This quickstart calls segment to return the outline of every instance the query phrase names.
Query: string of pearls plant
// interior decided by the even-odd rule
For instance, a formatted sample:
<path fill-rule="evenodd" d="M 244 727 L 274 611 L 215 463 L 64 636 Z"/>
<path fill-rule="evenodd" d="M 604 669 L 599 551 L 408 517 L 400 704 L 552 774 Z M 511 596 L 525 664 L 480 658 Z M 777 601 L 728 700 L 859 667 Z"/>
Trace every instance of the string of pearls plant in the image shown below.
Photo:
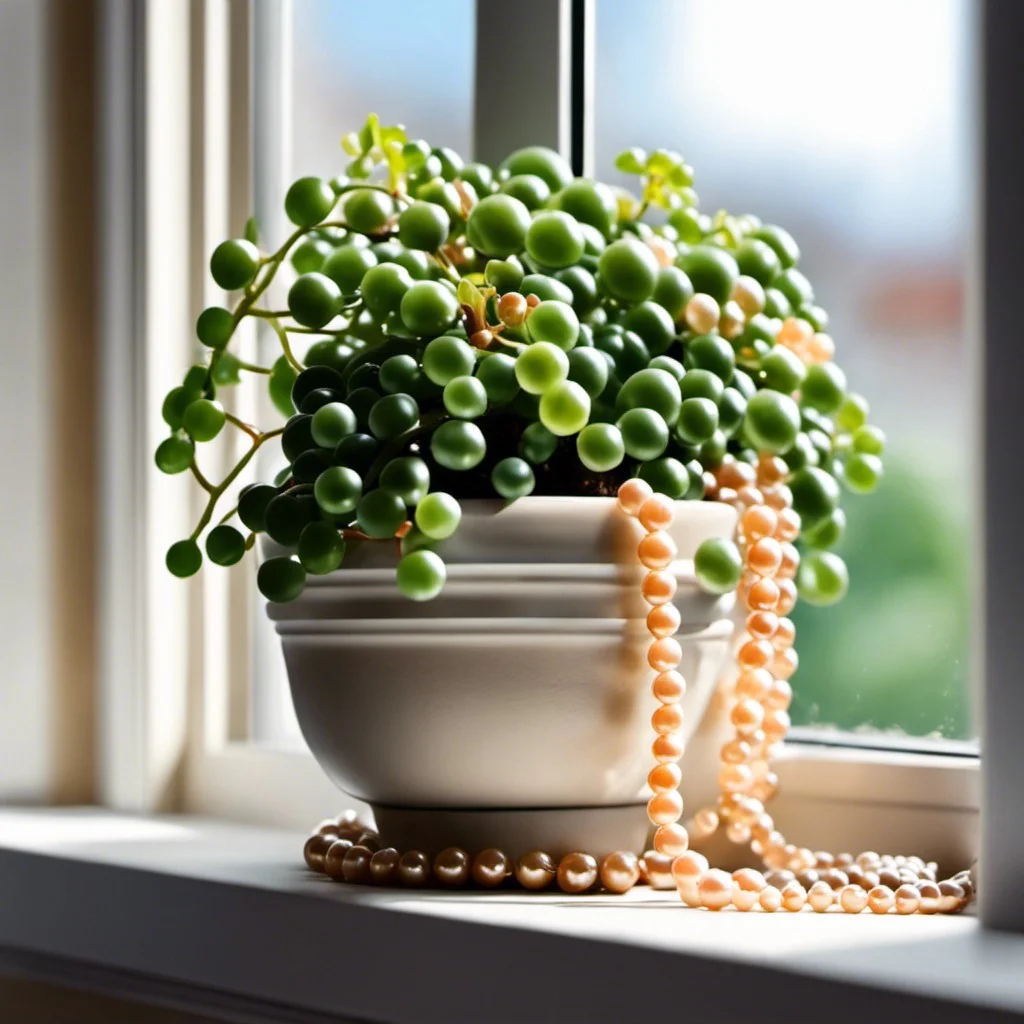
<path fill-rule="evenodd" d="M 178 577 L 192 576 L 204 561 L 234 566 L 266 535 L 279 549 L 259 563 L 256 585 L 270 602 L 295 601 L 308 578 L 337 571 L 350 543 L 382 542 L 397 547 L 396 588 L 412 600 L 432 600 L 445 587 L 444 543 L 459 529 L 462 499 L 618 495 L 622 508 L 647 529 L 639 547 L 656 700 L 648 814 L 658 831 L 648 852 L 570 853 L 559 861 L 540 850 L 512 862 L 499 850 L 399 853 L 351 817 L 323 824 L 305 846 L 309 866 L 350 882 L 498 886 L 511 876 L 527 889 L 624 892 L 642 879 L 657 887 L 677 887 L 685 903 L 710 908 L 917 911 L 958 910 L 974 893 L 969 874 L 937 882 L 934 866 L 915 858 L 818 854 L 787 843 L 764 808 L 778 786 L 771 761 L 789 726 L 790 678 L 798 666 L 789 614 L 798 598 L 827 606 L 847 591 L 847 568 L 833 549 L 845 529 L 839 483 L 857 495 L 872 491 L 882 476 L 883 433 L 868 422 L 868 402 L 850 390 L 792 235 L 751 215 L 700 212 L 692 168 L 673 150 L 620 153 L 615 168 L 636 180 L 636 191 L 576 177 L 560 155 L 539 146 L 515 151 L 495 169 L 414 138 L 372 116 L 341 143 L 350 160 L 342 176 L 301 178 L 289 188 L 283 207 L 295 230 L 275 249 L 263 249 L 257 224 L 215 247 L 209 263 L 214 282 L 235 299 L 203 310 L 195 323 L 200 355 L 161 406 L 169 432 L 154 454 L 162 473 L 190 474 L 206 498 L 193 530 L 167 550 L 167 567 Z M 707 541 L 695 555 L 696 576 L 709 591 L 737 593 L 748 612 L 731 715 L 735 736 L 722 748 L 719 803 L 680 825 L 680 654 L 669 526 L 676 501 L 707 499 L 734 504 L 740 516 L 736 540 Z M 731 841 L 750 845 L 770 872 L 721 873 L 688 848 L 690 835 L 708 836 L 724 825 Z M 244 376 L 263 381 L 284 425 L 246 423 L 227 397 Z M 241 325 L 256 321 L 271 329 L 281 353 L 265 366 L 243 356 Z M 204 463 L 206 447 L 226 433 L 243 440 L 243 453 L 219 481 Z M 267 478 L 242 487 L 233 506 L 227 493 L 256 462 Z M 283 460 L 274 470 L 256 454 L 279 446 Z M 275 282 L 290 275 L 286 300 L 275 299 Z"/>
<path fill-rule="evenodd" d="M 491 847 L 474 855 L 452 846 L 431 859 L 424 853 L 383 847 L 381 837 L 358 822 L 352 812 L 320 825 L 304 845 L 307 865 L 339 881 L 386 885 L 496 888 L 512 877 L 524 889 L 538 891 L 556 886 L 565 893 L 626 892 L 643 879 L 656 888 L 676 888 L 684 905 L 710 910 L 871 913 L 875 914 L 960 913 L 976 891 L 970 869 L 939 881 L 936 864 L 918 857 L 867 852 L 833 854 L 793 845 L 778 831 L 766 807 L 779 786 L 771 764 L 789 729 L 790 678 L 798 667 L 793 623 L 787 616 L 797 601 L 799 517 L 793 510 L 786 463 L 764 452 L 754 466 L 727 458 L 708 482 L 708 490 L 739 512 L 736 540 L 742 553 L 742 573 L 736 593 L 747 613 L 728 719 L 736 734 L 722 746 L 718 806 L 700 809 L 684 827 L 679 761 L 685 751 L 679 735 L 686 682 L 678 670 L 683 651 L 675 637 L 681 618 L 673 602 L 677 578 L 668 570 L 678 553 L 668 531 L 676 514 L 674 502 L 635 477 L 622 485 L 617 495 L 622 512 L 637 518 L 645 531 L 636 555 L 647 571 L 640 588 L 647 605 L 648 665 L 656 674 L 650 688 L 658 703 L 650 721 L 654 732 L 647 812 L 654 831 L 653 848 L 639 857 L 631 851 L 612 851 L 600 859 L 585 851 L 570 852 L 557 861 L 543 850 L 530 851 L 514 863 L 503 851 Z M 706 856 L 689 848 L 690 835 L 706 839 L 724 824 L 730 842 L 750 846 L 768 871 L 744 868 L 731 873 L 711 867 Z M 732 554 L 728 545 L 709 540 L 700 559 L 711 587 L 720 587 Z"/>
<path fill-rule="evenodd" d="M 191 577 L 206 560 L 222 567 L 237 564 L 264 534 L 278 550 L 259 562 L 256 585 L 269 601 L 298 599 L 310 575 L 330 574 L 344 563 L 348 543 L 382 542 L 397 547 L 396 586 L 412 600 L 431 600 L 447 582 L 442 544 L 459 529 L 462 499 L 540 495 L 609 496 L 634 475 L 673 499 L 703 500 L 710 472 L 729 454 L 752 464 L 761 449 L 785 455 L 798 511 L 812 517 L 800 587 L 805 600 L 828 605 L 846 593 L 846 567 L 833 549 L 845 529 L 838 480 L 855 493 L 871 492 L 882 475 L 883 433 L 869 424 L 865 398 L 849 390 L 811 284 L 798 267 L 800 250 L 789 233 L 754 216 L 700 212 L 691 167 L 672 150 L 625 151 L 616 168 L 638 180 L 638 192 L 574 176 L 562 156 L 539 146 L 515 151 L 495 169 L 413 138 L 371 115 L 360 132 L 346 136 L 347 172 L 330 180 L 302 177 L 289 187 L 283 207 L 295 230 L 275 249 L 263 249 L 257 224 L 216 246 L 209 261 L 212 278 L 233 300 L 201 310 L 196 323 L 199 357 L 162 403 L 169 434 L 155 450 L 156 466 L 166 474 L 190 474 L 206 499 L 190 535 L 171 544 L 165 560 L 173 575 Z M 283 424 L 250 424 L 231 401 L 232 389 L 246 379 L 263 381 Z M 265 365 L 246 357 L 243 324 L 267 327 L 281 352 Z M 226 436 L 244 445 L 236 463 L 219 479 L 205 459 Z M 258 479 L 229 494 L 255 466 Z"/>

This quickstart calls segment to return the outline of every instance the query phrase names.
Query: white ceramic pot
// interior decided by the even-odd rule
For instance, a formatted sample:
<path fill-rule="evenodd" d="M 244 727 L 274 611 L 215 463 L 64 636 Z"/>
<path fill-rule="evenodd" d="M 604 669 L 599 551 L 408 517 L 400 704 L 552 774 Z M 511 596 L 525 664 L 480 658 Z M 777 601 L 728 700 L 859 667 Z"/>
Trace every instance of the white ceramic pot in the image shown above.
<path fill-rule="evenodd" d="M 635 549 L 643 528 L 619 512 L 613 499 L 531 497 L 511 503 L 467 501 L 458 534 L 438 549 L 448 565 L 448 584 L 436 600 L 418 604 L 401 597 L 394 584 L 394 548 L 382 543 L 352 544 L 343 570 L 310 581 L 303 596 L 291 604 L 268 606 L 281 637 L 298 721 L 313 754 L 339 788 L 372 805 L 381 831 L 394 845 L 434 850 L 453 844 L 472 849 L 498 845 L 514 855 L 539 846 L 557 854 L 581 848 L 597 853 L 616 848 L 642 849 L 647 830 L 645 781 L 650 762 L 651 671 L 645 664 L 646 641 Z M 692 556 L 706 537 L 732 535 L 736 513 L 720 503 L 679 503 L 672 533 L 681 557 L 671 568 L 677 578 L 683 673 L 690 685 L 684 703 L 687 731 L 696 730 L 730 648 L 732 599 L 705 594 L 694 581 Z"/>

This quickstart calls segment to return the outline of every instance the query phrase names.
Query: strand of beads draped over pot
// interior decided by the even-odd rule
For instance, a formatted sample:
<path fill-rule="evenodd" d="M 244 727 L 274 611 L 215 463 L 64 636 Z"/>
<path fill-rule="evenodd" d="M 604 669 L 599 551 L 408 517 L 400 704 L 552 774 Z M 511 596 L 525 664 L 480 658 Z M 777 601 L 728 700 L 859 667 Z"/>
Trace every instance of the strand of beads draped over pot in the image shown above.
<path fill-rule="evenodd" d="M 728 457 L 705 481 L 709 495 L 734 506 L 738 512 L 737 538 L 745 564 L 736 595 L 746 612 L 729 719 L 734 735 L 722 746 L 718 806 L 700 809 L 683 827 L 680 760 L 683 754 L 681 701 L 687 684 L 678 670 L 682 651 L 675 637 L 681 620 L 674 603 L 676 577 L 670 570 L 677 553 L 669 532 L 676 505 L 640 479 L 628 480 L 618 491 L 623 513 L 636 518 L 644 531 L 636 554 L 645 571 L 640 590 L 647 605 L 648 665 L 655 673 L 651 688 L 655 701 L 648 815 L 655 830 L 653 847 L 640 858 L 628 851 L 616 851 L 599 858 L 580 850 L 558 859 L 543 850 L 532 850 L 515 861 L 494 847 L 474 855 L 453 846 L 431 858 L 418 849 L 399 853 L 349 813 L 321 824 L 305 844 L 306 864 L 336 881 L 382 885 L 497 888 L 513 878 L 522 888 L 538 892 L 555 886 L 568 894 L 629 891 L 643 876 L 655 888 L 676 888 L 684 905 L 711 910 L 799 911 L 892 914 L 960 912 L 974 896 L 975 883 L 968 869 L 940 882 L 936 865 L 914 856 L 817 852 L 788 843 L 765 808 L 779 784 L 771 765 L 789 728 L 790 679 L 796 670 L 795 629 L 788 615 L 798 599 L 794 580 L 800 561 L 794 542 L 800 531 L 782 459 L 763 453 L 755 466 Z M 749 846 L 761 858 L 767 873 L 748 867 L 730 873 L 711 867 L 705 855 L 689 849 L 689 835 L 707 839 L 723 825 L 731 842 Z"/>
<path fill-rule="evenodd" d="M 649 820 L 655 826 L 654 849 L 644 854 L 644 867 L 650 882 L 656 886 L 671 884 L 672 861 L 688 849 L 688 833 L 680 823 L 684 804 L 679 789 L 682 774 L 678 763 L 684 751 L 680 733 L 683 722 L 680 702 L 686 691 L 686 682 L 678 670 L 682 654 L 680 643 L 673 637 L 680 625 L 680 615 L 672 600 L 676 589 L 676 578 L 669 570 L 677 552 L 667 529 L 674 517 L 674 503 L 664 495 L 654 495 L 649 484 L 634 478 L 619 489 L 619 506 L 628 514 L 636 517 L 646 532 L 638 544 L 637 555 L 646 572 L 641 584 L 641 592 L 650 609 L 645 622 L 652 639 L 647 652 L 647 664 L 657 673 L 651 689 L 659 704 L 652 713 L 651 724 L 655 734 L 651 751 L 655 762 L 647 778 L 652 793 L 647 806 Z"/>
<path fill-rule="evenodd" d="M 871 853 L 833 855 L 794 846 L 776 828 L 765 807 L 779 785 L 770 765 L 789 728 L 790 678 L 796 670 L 795 629 L 787 615 L 796 604 L 799 555 L 793 543 L 801 528 L 785 478 L 789 470 L 780 458 L 764 453 L 755 466 L 728 457 L 707 484 L 712 495 L 737 508 L 737 539 L 743 553 L 745 569 L 736 594 L 747 613 L 744 636 L 737 653 L 737 676 L 728 720 L 736 734 L 722 747 L 718 807 L 699 810 L 685 828 L 677 824 L 683 806 L 676 790 L 668 801 L 654 783 L 667 783 L 664 753 L 670 749 L 672 767 L 683 751 L 672 735 L 673 717 L 660 712 L 675 705 L 671 695 L 684 686 L 681 678 L 669 677 L 679 662 L 678 643 L 671 647 L 670 617 L 659 614 L 661 589 L 671 557 L 665 559 L 674 505 L 639 480 L 628 481 L 618 492 L 621 510 L 636 517 L 647 532 L 638 545 L 638 559 L 649 571 L 641 589 L 652 608 L 647 624 L 652 640 L 647 661 L 657 673 L 651 689 L 662 704 L 654 713 L 655 738 L 649 817 L 656 826 L 654 855 L 671 858 L 669 870 L 683 902 L 691 907 L 800 911 L 806 906 L 819 913 L 836 907 L 847 913 L 951 913 L 963 910 L 975 892 L 969 870 L 939 882 L 936 865 L 918 858 Z M 750 845 L 770 874 L 747 868 L 731 873 L 712 868 L 703 854 L 687 849 L 689 833 L 708 838 L 724 822 L 731 842 Z"/>

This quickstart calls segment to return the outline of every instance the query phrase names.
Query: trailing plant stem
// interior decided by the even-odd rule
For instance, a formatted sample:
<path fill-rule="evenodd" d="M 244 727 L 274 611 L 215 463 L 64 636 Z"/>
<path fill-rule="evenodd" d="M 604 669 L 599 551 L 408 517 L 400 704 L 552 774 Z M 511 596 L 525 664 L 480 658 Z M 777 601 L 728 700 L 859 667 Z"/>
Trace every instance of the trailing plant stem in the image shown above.
<path fill-rule="evenodd" d="M 208 490 L 209 498 L 206 506 L 196 526 L 191 535 L 191 539 L 195 541 L 209 523 L 219 500 L 227 489 L 240 474 L 263 444 L 267 441 L 282 434 L 282 427 L 257 435 L 252 445 L 218 486 L 210 486 L 208 480 L 204 489 Z M 193 471 L 199 480 L 200 474 L 198 469 L 193 462 Z"/>

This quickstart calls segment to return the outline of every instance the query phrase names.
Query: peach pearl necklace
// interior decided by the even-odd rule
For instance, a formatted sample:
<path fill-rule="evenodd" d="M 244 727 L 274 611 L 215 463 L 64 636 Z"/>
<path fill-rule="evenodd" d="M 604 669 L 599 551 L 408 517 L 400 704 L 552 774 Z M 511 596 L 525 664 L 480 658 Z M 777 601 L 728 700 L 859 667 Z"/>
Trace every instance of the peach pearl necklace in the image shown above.
<path fill-rule="evenodd" d="M 826 912 L 834 908 L 847 913 L 957 913 L 974 897 L 975 885 L 969 869 L 938 882 L 936 865 L 913 856 L 814 852 L 788 843 L 764 808 L 779 786 L 771 764 L 789 728 L 790 683 L 798 664 L 793 623 L 787 616 L 796 604 L 799 555 L 794 545 L 801 526 L 785 478 L 789 470 L 781 459 L 763 453 L 756 467 L 728 456 L 716 472 L 704 474 L 708 496 L 732 505 L 740 515 L 736 532 L 746 567 L 736 592 L 747 612 L 744 641 L 737 652 L 738 673 L 729 718 L 736 735 L 722 746 L 718 805 L 700 810 L 683 826 L 679 762 L 683 754 L 681 701 L 687 686 L 678 669 L 683 652 L 675 637 L 681 618 L 673 602 L 677 581 L 669 569 L 677 553 L 669 532 L 676 505 L 638 478 L 625 482 L 618 491 L 619 508 L 645 528 L 636 553 L 646 571 L 640 589 L 647 604 L 648 664 L 656 674 L 651 687 L 658 704 L 652 715 L 654 764 L 648 776 L 648 817 L 656 829 L 652 848 L 642 856 L 619 850 L 600 858 L 578 850 L 556 860 L 545 851 L 534 849 L 514 862 L 495 847 L 472 856 L 458 847 L 448 847 L 431 860 L 423 851 L 390 849 L 350 811 L 322 823 L 304 844 L 306 865 L 336 881 L 383 885 L 497 888 L 511 878 L 526 890 L 539 891 L 555 886 L 570 895 L 602 890 L 622 894 L 644 879 L 655 888 L 676 888 L 684 905 L 712 910 Z M 728 839 L 760 855 L 767 873 L 747 867 L 731 873 L 710 867 L 707 857 L 688 848 L 690 835 L 706 839 L 724 824 Z"/>
<path fill-rule="evenodd" d="M 624 483 L 618 492 L 619 506 L 628 515 L 636 517 L 647 532 L 638 545 L 638 559 L 648 570 L 641 593 L 651 607 L 646 622 L 651 635 L 647 662 L 657 674 L 651 688 L 660 705 L 652 715 L 654 765 L 647 780 L 652 791 L 647 816 L 655 827 L 654 850 L 643 857 L 653 884 L 664 883 L 665 867 L 686 906 L 714 909 L 827 912 L 835 907 L 847 913 L 957 913 L 969 903 L 976 889 L 969 869 L 938 882 L 936 865 L 917 858 L 866 853 L 832 855 L 789 844 L 764 808 L 779 785 L 770 765 L 789 728 L 790 680 L 798 665 L 793 622 L 786 617 L 796 604 L 797 538 L 801 526 L 785 478 L 789 470 L 780 458 L 762 453 L 756 467 L 730 457 L 706 479 L 709 495 L 734 506 L 739 514 L 737 538 L 743 553 L 745 570 L 736 592 L 746 611 L 745 638 L 737 653 L 738 672 L 729 716 L 735 735 L 722 747 L 718 807 L 702 809 L 683 827 L 678 762 L 683 752 L 678 704 L 686 688 L 678 672 L 682 649 L 673 638 L 680 620 L 671 602 L 676 579 L 666 571 L 676 552 L 667 531 L 674 518 L 674 503 L 637 478 Z M 705 856 L 688 848 L 690 834 L 706 839 L 724 823 L 729 841 L 751 846 L 769 872 L 746 868 L 731 873 L 710 867 Z"/>

